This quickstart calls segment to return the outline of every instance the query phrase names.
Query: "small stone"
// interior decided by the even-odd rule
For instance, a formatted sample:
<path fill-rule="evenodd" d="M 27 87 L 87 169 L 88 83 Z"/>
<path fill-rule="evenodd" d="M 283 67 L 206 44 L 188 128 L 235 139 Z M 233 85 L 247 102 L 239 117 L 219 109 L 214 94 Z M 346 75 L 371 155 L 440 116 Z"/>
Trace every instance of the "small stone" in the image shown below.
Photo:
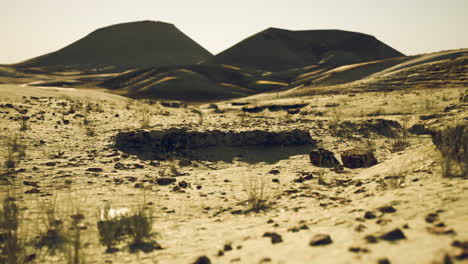
<path fill-rule="evenodd" d="M 47 162 L 43 165 L 48 166 L 56 166 L 57 163 L 55 162 Z"/>
<path fill-rule="evenodd" d="M 402 231 L 400 230 L 402 229 L 397 228 L 382 235 L 378 238 L 389 241 L 394 241 L 399 240 L 406 239 L 406 237 Z"/>
<path fill-rule="evenodd" d="M 330 236 L 326 234 L 317 234 L 310 240 L 309 245 L 312 246 L 320 246 L 327 245 L 332 243 L 332 240 Z"/>
<path fill-rule="evenodd" d="M 425 219 L 426 222 L 429 223 L 433 223 L 439 219 L 438 214 L 436 213 L 431 213 L 427 215 Z"/>
<path fill-rule="evenodd" d="M 452 235 L 457 233 L 451 228 L 445 227 L 439 227 L 435 226 L 433 227 L 427 227 L 427 231 L 430 233 L 438 235 Z"/>
<path fill-rule="evenodd" d="M 282 236 L 276 233 L 272 232 L 267 232 L 265 233 L 264 233 L 263 237 L 270 237 L 271 239 L 271 243 L 274 244 L 278 243 L 283 242 L 282 237 Z"/>
<path fill-rule="evenodd" d="M 376 243 L 378 242 L 378 241 L 377 237 L 376 237 L 372 235 L 368 235 L 363 238 L 369 243 L 373 243 L 371 244 Z"/>
<path fill-rule="evenodd" d="M 41 191 L 37 188 L 33 188 L 27 191 L 25 191 L 25 194 L 32 194 L 41 193 Z"/>
<path fill-rule="evenodd" d="M 397 211 L 393 206 L 383 206 L 376 209 L 383 213 L 393 213 Z"/>
<path fill-rule="evenodd" d="M 103 169 L 102 168 L 92 167 L 94 168 L 90 168 L 86 169 L 86 171 L 93 172 L 103 172 Z"/>
<path fill-rule="evenodd" d="M 207 257 L 206 256 L 202 256 L 198 258 L 193 264 L 211 264 L 211 260 Z"/>
<path fill-rule="evenodd" d="M 222 250 L 227 251 L 232 251 L 232 245 L 230 244 L 225 244 L 224 247 L 224 249 Z"/>
<path fill-rule="evenodd" d="M 391 264 L 390 260 L 387 258 L 382 258 L 378 260 L 377 263 L 380 264 Z"/>
<path fill-rule="evenodd" d="M 182 181 L 178 183 L 178 185 L 180 188 L 184 188 L 185 189 L 189 187 L 191 185 L 185 181 Z"/>
<path fill-rule="evenodd" d="M 370 211 L 368 211 L 364 214 L 364 218 L 367 219 L 375 219 L 377 217 L 374 212 Z"/>
<path fill-rule="evenodd" d="M 176 182 L 176 179 L 175 178 L 163 177 L 161 178 L 157 178 L 156 181 L 157 184 L 160 185 L 165 186 L 163 185 L 168 185 L 172 184 Z"/>

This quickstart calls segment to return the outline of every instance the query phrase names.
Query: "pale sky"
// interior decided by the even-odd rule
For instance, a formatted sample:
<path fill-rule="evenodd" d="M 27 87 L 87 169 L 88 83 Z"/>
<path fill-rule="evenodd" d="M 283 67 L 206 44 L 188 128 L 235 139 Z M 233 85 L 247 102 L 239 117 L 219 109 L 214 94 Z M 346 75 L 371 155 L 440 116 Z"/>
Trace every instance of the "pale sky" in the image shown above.
<path fill-rule="evenodd" d="M 151 0 L 0 0 L 0 64 L 17 62 L 57 50 L 85 36 L 98 28 L 119 23 L 146 20 L 164 21 L 173 24 L 190 37 L 214 54 L 218 53 L 253 34 L 270 27 L 275 27 L 294 30 L 325 29 L 342 29 L 370 34 L 405 54 L 410 55 L 451 49 L 468 48 L 468 0 L 283 0 Z"/>

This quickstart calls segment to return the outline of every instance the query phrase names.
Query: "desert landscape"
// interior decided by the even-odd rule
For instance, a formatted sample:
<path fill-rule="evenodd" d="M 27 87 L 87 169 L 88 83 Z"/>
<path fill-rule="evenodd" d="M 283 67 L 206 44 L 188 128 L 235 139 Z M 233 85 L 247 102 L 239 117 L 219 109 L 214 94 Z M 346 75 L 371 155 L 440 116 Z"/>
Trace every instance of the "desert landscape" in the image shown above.
<path fill-rule="evenodd" d="M 267 28 L 214 56 L 171 23 L 152 21 L 140 21 L 104 27 L 57 51 L 18 63 L 0 65 L 0 128 L 1 154 L 0 263 L 374 263 L 468 263 L 468 48 L 407 56 L 370 35 L 342 30 L 294 30 Z"/>

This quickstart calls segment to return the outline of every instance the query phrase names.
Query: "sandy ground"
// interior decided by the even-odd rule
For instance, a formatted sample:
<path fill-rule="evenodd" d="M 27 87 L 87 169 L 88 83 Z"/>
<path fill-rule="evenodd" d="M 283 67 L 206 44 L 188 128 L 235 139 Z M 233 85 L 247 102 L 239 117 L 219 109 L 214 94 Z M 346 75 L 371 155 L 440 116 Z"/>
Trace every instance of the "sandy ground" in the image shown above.
<path fill-rule="evenodd" d="M 230 102 L 221 102 L 217 104 L 224 113 L 216 113 L 206 105 L 190 105 L 186 108 L 169 108 L 91 90 L 45 88 L 14 85 L 0 85 L 0 128 L 2 141 L 17 135 L 27 147 L 26 156 L 18 166 L 14 175 L 2 177 L 1 193 L 4 198 L 8 192 L 16 197 L 24 217 L 24 235 L 31 241 L 43 231 L 44 207 L 51 202 L 56 201 L 57 216 L 65 221 L 78 211 L 84 215 L 81 243 L 81 253 L 87 263 L 194 263 L 199 256 L 206 256 L 215 263 L 465 263 L 455 258 L 458 248 L 452 246 L 453 241 L 468 241 L 468 182 L 462 178 L 442 178 L 438 152 L 427 135 L 409 137 L 409 147 L 399 152 L 390 152 L 391 139 L 375 134 L 368 137 L 357 135 L 353 138 L 334 135 L 328 125 L 345 121 L 355 123 L 378 118 L 398 121 L 408 126 L 421 123 L 435 129 L 467 120 L 466 106 L 444 113 L 444 107 L 458 102 L 460 89 L 415 90 L 304 97 L 292 99 L 252 99 L 253 105 L 308 103 L 299 114 L 263 111 L 257 114 L 245 114 Z M 346 149 L 373 145 L 379 164 L 369 168 L 345 169 L 343 173 L 313 166 L 307 153 L 286 149 L 294 154 L 272 163 L 265 152 L 258 157 L 260 162 L 248 162 L 240 157 L 231 162 L 195 160 L 187 166 L 177 161 L 150 162 L 112 149 L 113 137 L 120 131 L 138 130 L 146 112 L 150 116 L 147 130 L 186 127 L 197 130 L 307 129 L 319 145 L 337 154 Z M 104 253 L 105 247 L 100 244 L 97 226 L 100 212 L 107 204 L 116 209 L 146 206 L 153 211 L 153 229 L 158 235 L 156 240 L 165 249 L 131 255 L 121 242 L 121 251 L 111 254 Z M 235 213 L 249 208 L 246 204 L 248 183 L 259 179 L 263 182 L 271 208 L 257 213 Z M 173 167 L 184 176 L 174 175 L 178 183 L 186 180 L 191 186 L 181 191 L 173 191 L 174 184 L 161 187 L 152 181 Z M 377 243 L 369 243 L 368 235 L 377 237 L 395 229 L 401 230 L 406 238 L 395 241 L 378 239 Z M 63 255 L 50 256 L 38 251 L 35 263 L 64 263 Z M 310 241 L 317 233 L 331 236 L 332 244 L 311 247 Z M 19 132 L 20 116 L 29 116 L 27 131 Z M 33 187 L 24 185 L 25 180 L 38 182 L 38 193 L 26 193 Z M 282 236 L 281 243 L 272 243 L 271 237 L 263 237 L 267 231 Z M 438 216 L 436 223 L 426 221 L 428 214 L 437 212 Z M 399 176 L 404 182 L 393 183 L 385 176 Z M 421 120 L 420 115 L 439 114 L 435 119 Z M 293 181 L 303 175 L 310 175 L 314 178 L 301 182 Z M 370 210 L 377 216 L 371 220 L 364 217 Z M 391 206 L 396 212 L 381 212 L 385 206 Z M 124 164 L 128 169 L 115 169 L 116 162 Z M 448 255 L 452 262 L 443 262 Z M 87 168 L 103 169 L 94 172 Z M 90 125 L 82 125 L 85 118 Z M 92 129 L 95 135 L 86 135 Z"/>

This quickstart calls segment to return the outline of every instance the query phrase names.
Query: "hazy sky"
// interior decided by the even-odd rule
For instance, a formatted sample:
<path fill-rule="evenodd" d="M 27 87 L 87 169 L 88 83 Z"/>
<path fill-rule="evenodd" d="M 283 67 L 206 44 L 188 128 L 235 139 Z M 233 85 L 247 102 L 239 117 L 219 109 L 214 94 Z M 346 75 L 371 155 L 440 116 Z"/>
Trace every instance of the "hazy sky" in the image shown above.
<path fill-rule="evenodd" d="M 229 47 L 251 35 L 269 27 L 275 27 L 295 30 L 316 29 L 343 29 L 370 34 L 406 54 L 416 54 L 451 49 L 468 48 L 468 0 L 284 0 L 184 0 L 4 0 L 0 0 L 0 63 L 14 63 L 59 49 L 83 37 L 98 28 L 118 23 L 142 20 L 154 20 L 173 23 L 182 31 L 210 51 L 215 54 Z"/>

